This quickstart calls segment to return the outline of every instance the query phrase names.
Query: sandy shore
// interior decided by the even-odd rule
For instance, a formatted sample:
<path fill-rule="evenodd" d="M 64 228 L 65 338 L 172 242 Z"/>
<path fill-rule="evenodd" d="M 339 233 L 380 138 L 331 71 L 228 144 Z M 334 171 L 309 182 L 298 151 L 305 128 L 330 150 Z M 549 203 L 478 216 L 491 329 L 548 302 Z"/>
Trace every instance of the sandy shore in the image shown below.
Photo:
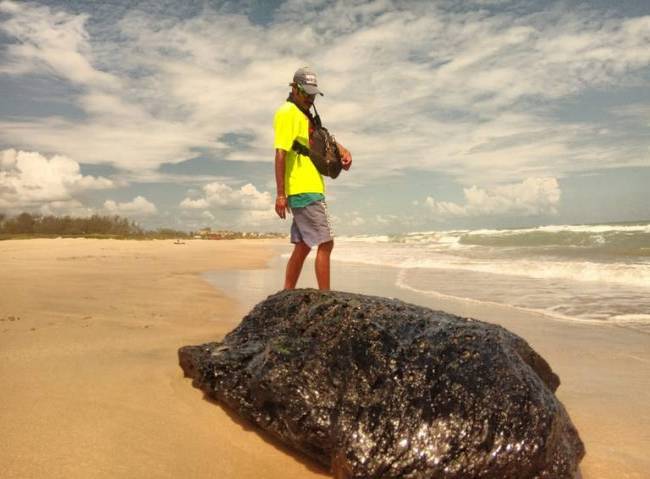
<path fill-rule="evenodd" d="M 272 252 L 266 241 L 191 241 L 179 246 L 170 241 L 56 240 L 0 241 L 0 429 L 0 461 L 3 478 L 272 478 L 328 477 L 322 472 L 241 424 L 220 407 L 208 402 L 183 374 L 177 364 L 177 347 L 223 336 L 239 321 L 233 314 L 234 304 L 197 275 L 200 271 L 263 266 Z"/>
<path fill-rule="evenodd" d="M 0 241 L 0 432 L 0 461 L 3 478 L 298 478 L 329 477 L 326 472 L 248 427 L 223 408 L 206 401 L 177 367 L 177 347 L 219 338 L 239 322 L 243 307 L 204 280 L 200 273 L 235 268 L 244 270 L 222 276 L 229 285 L 220 289 L 243 304 L 274 290 L 280 270 L 248 271 L 263 267 L 284 241 L 189 241 L 181 246 L 169 241 L 62 240 Z M 641 479 L 647 477 L 650 421 L 650 352 L 648 336 L 625 330 L 551 321 L 508 308 L 435 298 L 431 301 L 440 309 L 502 324 L 527 339 L 551 364 L 564 382 L 558 392 L 586 443 L 588 453 L 582 465 L 583 479 Z M 344 274 L 334 269 L 334 288 L 390 295 L 392 279 L 354 267 L 345 273 L 345 287 L 337 286 Z M 403 291 L 403 299 L 417 303 L 416 298 Z"/>

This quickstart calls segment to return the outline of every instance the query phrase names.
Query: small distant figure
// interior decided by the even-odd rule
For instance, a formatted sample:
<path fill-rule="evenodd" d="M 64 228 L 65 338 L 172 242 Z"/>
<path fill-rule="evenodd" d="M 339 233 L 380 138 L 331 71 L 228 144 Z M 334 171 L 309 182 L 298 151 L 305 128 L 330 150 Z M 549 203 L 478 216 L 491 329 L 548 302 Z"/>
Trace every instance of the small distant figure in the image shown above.
<path fill-rule="evenodd" d="M 178 245 L 185 244 L 185 242 L 180 240 L 181 239 L 178 239 L 173 243 Z"/>
<path fill-rule="evenodd" d="M 312 134 L 318 133 L 319 145 L 323 145 L 321 123 L 318 114 L 312 115 L 310 110 L 314 105 L 316 95 L 324 95 L 319 89 L 316 74 L 308 66 L 297 70 L 294 75 L 289 96 L 286 101 L 275 113 L 274 122 L 275 173 L 277 192 L 275 210 L 280 218 L 285 219 L 288 211 L 292 214 L 291 241 L 294 245 L 294 250 L 287 264 L 284 289 L 295 289 L 305 259 L 313 247 L 318 246 L 315 264 L 316 277 L 319 289 L 330 290 L 330 256 L 334 245 L 332 229 L 325 199 L 325 189 L 323 177 L 310 157 L 310 148 L 313 142 Z M 341 162 L 338 169 L 350 170 L 352 162 L 350 152 L 327 135 L 325 143 L 331 140 L 335 147 L 337 160 Z"/>

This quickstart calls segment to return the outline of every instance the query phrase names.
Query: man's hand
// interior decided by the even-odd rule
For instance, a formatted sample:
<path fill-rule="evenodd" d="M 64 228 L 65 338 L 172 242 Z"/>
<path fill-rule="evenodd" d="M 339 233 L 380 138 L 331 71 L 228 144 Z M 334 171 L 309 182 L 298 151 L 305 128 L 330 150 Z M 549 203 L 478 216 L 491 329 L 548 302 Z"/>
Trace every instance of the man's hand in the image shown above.
<path fill-rule="evenodd" d="M 341 155 L 341 160 L 342 168 L 346 171 L 350 169 L 352 162 L 352 158 L 350 152 L 344 147 L 341 144 L 337 143 L 337 146 Z"/>
<path fill-rule="evenodd" d="M 275 203 L 275 211 L 280 218 L 285 219 L 288 208 L 287 203 L 287 198 L 285 194 L 284 178 L 285 176 L 285 162 L 287 151 L 280 149 L 275 149 L 275 174 L 277 191 L 277 195 Z"/>
<path fill-rule="evenodd" d="M 288 209 L 287 201 L 287 197 L 282 195 L 283 196 L 278 196 L 276 197 L 275 206 L 275 210 L 279 217 L 283 219 L 287 218 L 286 217 L 286 213 Z"/>

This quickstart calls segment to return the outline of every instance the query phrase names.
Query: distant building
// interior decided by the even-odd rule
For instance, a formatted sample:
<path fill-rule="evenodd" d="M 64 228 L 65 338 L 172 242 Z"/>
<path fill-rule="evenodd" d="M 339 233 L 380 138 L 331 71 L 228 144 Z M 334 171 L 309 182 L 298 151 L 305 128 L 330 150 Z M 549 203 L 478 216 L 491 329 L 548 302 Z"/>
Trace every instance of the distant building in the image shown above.
<path fill-rule="evenodd" d="M 205 228 L 200 230 L 195 234 L 194 238 L 198 239 L 219 240 L 246 239 L 254 239 L 277 238 L 285 237 L 287 234 L 273 233 L 243 232 L 223 230 L 219 231 L 212 231 L 211 228 Z"/>

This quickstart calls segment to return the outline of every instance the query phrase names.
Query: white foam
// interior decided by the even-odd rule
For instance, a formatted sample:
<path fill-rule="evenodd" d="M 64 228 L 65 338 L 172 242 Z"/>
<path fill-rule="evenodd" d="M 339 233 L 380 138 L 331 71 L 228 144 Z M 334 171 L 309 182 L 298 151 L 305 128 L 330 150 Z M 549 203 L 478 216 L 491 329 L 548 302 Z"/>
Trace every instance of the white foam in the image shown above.
<path fill-rule="evenodd" d="M 637 225 L 555 225 L 541 226 L 532 228 L 512 229 L 489 229 L 471 230 L 464 233 L 470 235 L 515 235 L 539 232 L 545 232 L 556 233 L 563 232 L 592 233 L 594 234 L 612 232 L 623 232 L 628 233 L 633 232 L 650 233 L 650 224 L 641 224 Z"/>
<path fill-rule="evenodd" d="M 578 318 L 565 315 L 552 311 L 552 309 L 543 309 L 529 308 L 491 301 L 480 300 L 472 298 L 446 294 L 435 291 L 418 289 L 408 284 L 405 279 L 405 274 L 407 270 L 400 270 L 395 281 L 395 285 L 399 288 L 427 296 L 437 298 L 444 299 L 459 300 L 464 302 L 485 305 L 490 305 L 517 311 L 536 314 L 558 321 L 573 322 L 585 324 L 604 325 L 609 324 L 603 320 Z"/>
<path fill-rule="evenodd" d="M 623 314 L 621 315 L 617 315 L 610 318 L 610 320 L 623 324 L 628 324 L 632 323 L 637 324 L 645 324 L 650 325 L 650 314 Z"/>
<path fill-rule="evenodd" d="M 640 225 L 555 225 L 539 227 L 535 229 L 539 231 L 560 232 L 568 231 L 573 232 L 602 233 L 609 232 L 635 232 L 650 233 L 650 224 L 646 225 Z"/>
<path fill-rule="evenodd" d="M 555 279 L 586 282 L 597 282 L 611 284 L 618 284 L 650 289 L 650 264 L 600 263 L 585 261 L 555 261 L 544 259 L 532 259 L 474 258 L 449 254 L 423 247 L 394 244 L 364 248 L 340 246 L 333 257 L 336 261 L 402 268 L 447 269 L 506 275 L 540 279 Z"/>
<path fill-rule="evenodd" d="M 381 243 L 395 241 L 401 242 L 442 241 L 452 239 L 457 242 L 462 235 L 501 236 L 509 236 L 540 232 L 558 233 L 563 232 L 590 233 L 596 234 L 607 233 L 650 233 L 650 224 L 602 224 L 598 225 L 550 225 L 527 228 L 503 229 L 477 229 L 473 230 L 467 229 L 418 231 L 392 235 L 364 235 L 344 236 L 337 238 L 346 241 Z"/>
<path fill-rule="evenodd" d="M 485 246 L 460 243 L 463 238 L 470 238 L 474 236 L 493 237 L 505 237 L 512 238 L 522 237 L 525 242 L 527 235 L 543 232 L 551 234 L 556 233 L 566 233 L 587 234 L 591 238 L 592 244 L 605 245 L 610 241 L 614 241 L 622 235 L 628 236 L 632 234 L 650 234 L 650 224 L 640 224 L 636 225 L 552 225 L 523 229 L 488 229 L 466 230 L 427 231 L 390 235 L 363 235 L 339 237 L 339 240 L 348 242 L 378 244 L 396 243 L 407 244 L 421 244 L 433 249 L 464 250 L 478 249 Z M 575 246 L 579 248 L 584 246 L 582 238 L 578 238 L 578 242 Z M 521 243 L 520 247 L 526 247 L 526 243 Z M 493 245 L 487 247 L 499 247 Z M 514 244 L 509 247 L 516 247 Z M 562 239 L 563 244 L 566 239 Z"/>
<path fill-rule="evenodd" d="M 386 243 L 390 241 L 390 237 L 386 235 L 357 235 L 353 236 L 337 236 L 336 240 L 339 241 L 351 242 L 364 243 Z"/>
<path fill-rule="evenodd" d="M 590 282 L 613 283 L 645 288 L 650 288 L 650 266 L 646 265 L 605 264 L 601 263 L 585 262 L 534 261 L 528 260 L 518 260 L 516 261 L 493 261 L 481 263 L 455 265 L 455 269 L 490 273 L 511 275 L 541 279 L 563 279 L 575 281 Z"/>
<path fill-rule="evenodd" d="M 616 315 L 608 319 L 608 321 L 612 321 L 614 324 L 618 325 L 641 332 L 646 333 L 650 333 L 650 314 L 624 314 L 622 315 Z"/>

